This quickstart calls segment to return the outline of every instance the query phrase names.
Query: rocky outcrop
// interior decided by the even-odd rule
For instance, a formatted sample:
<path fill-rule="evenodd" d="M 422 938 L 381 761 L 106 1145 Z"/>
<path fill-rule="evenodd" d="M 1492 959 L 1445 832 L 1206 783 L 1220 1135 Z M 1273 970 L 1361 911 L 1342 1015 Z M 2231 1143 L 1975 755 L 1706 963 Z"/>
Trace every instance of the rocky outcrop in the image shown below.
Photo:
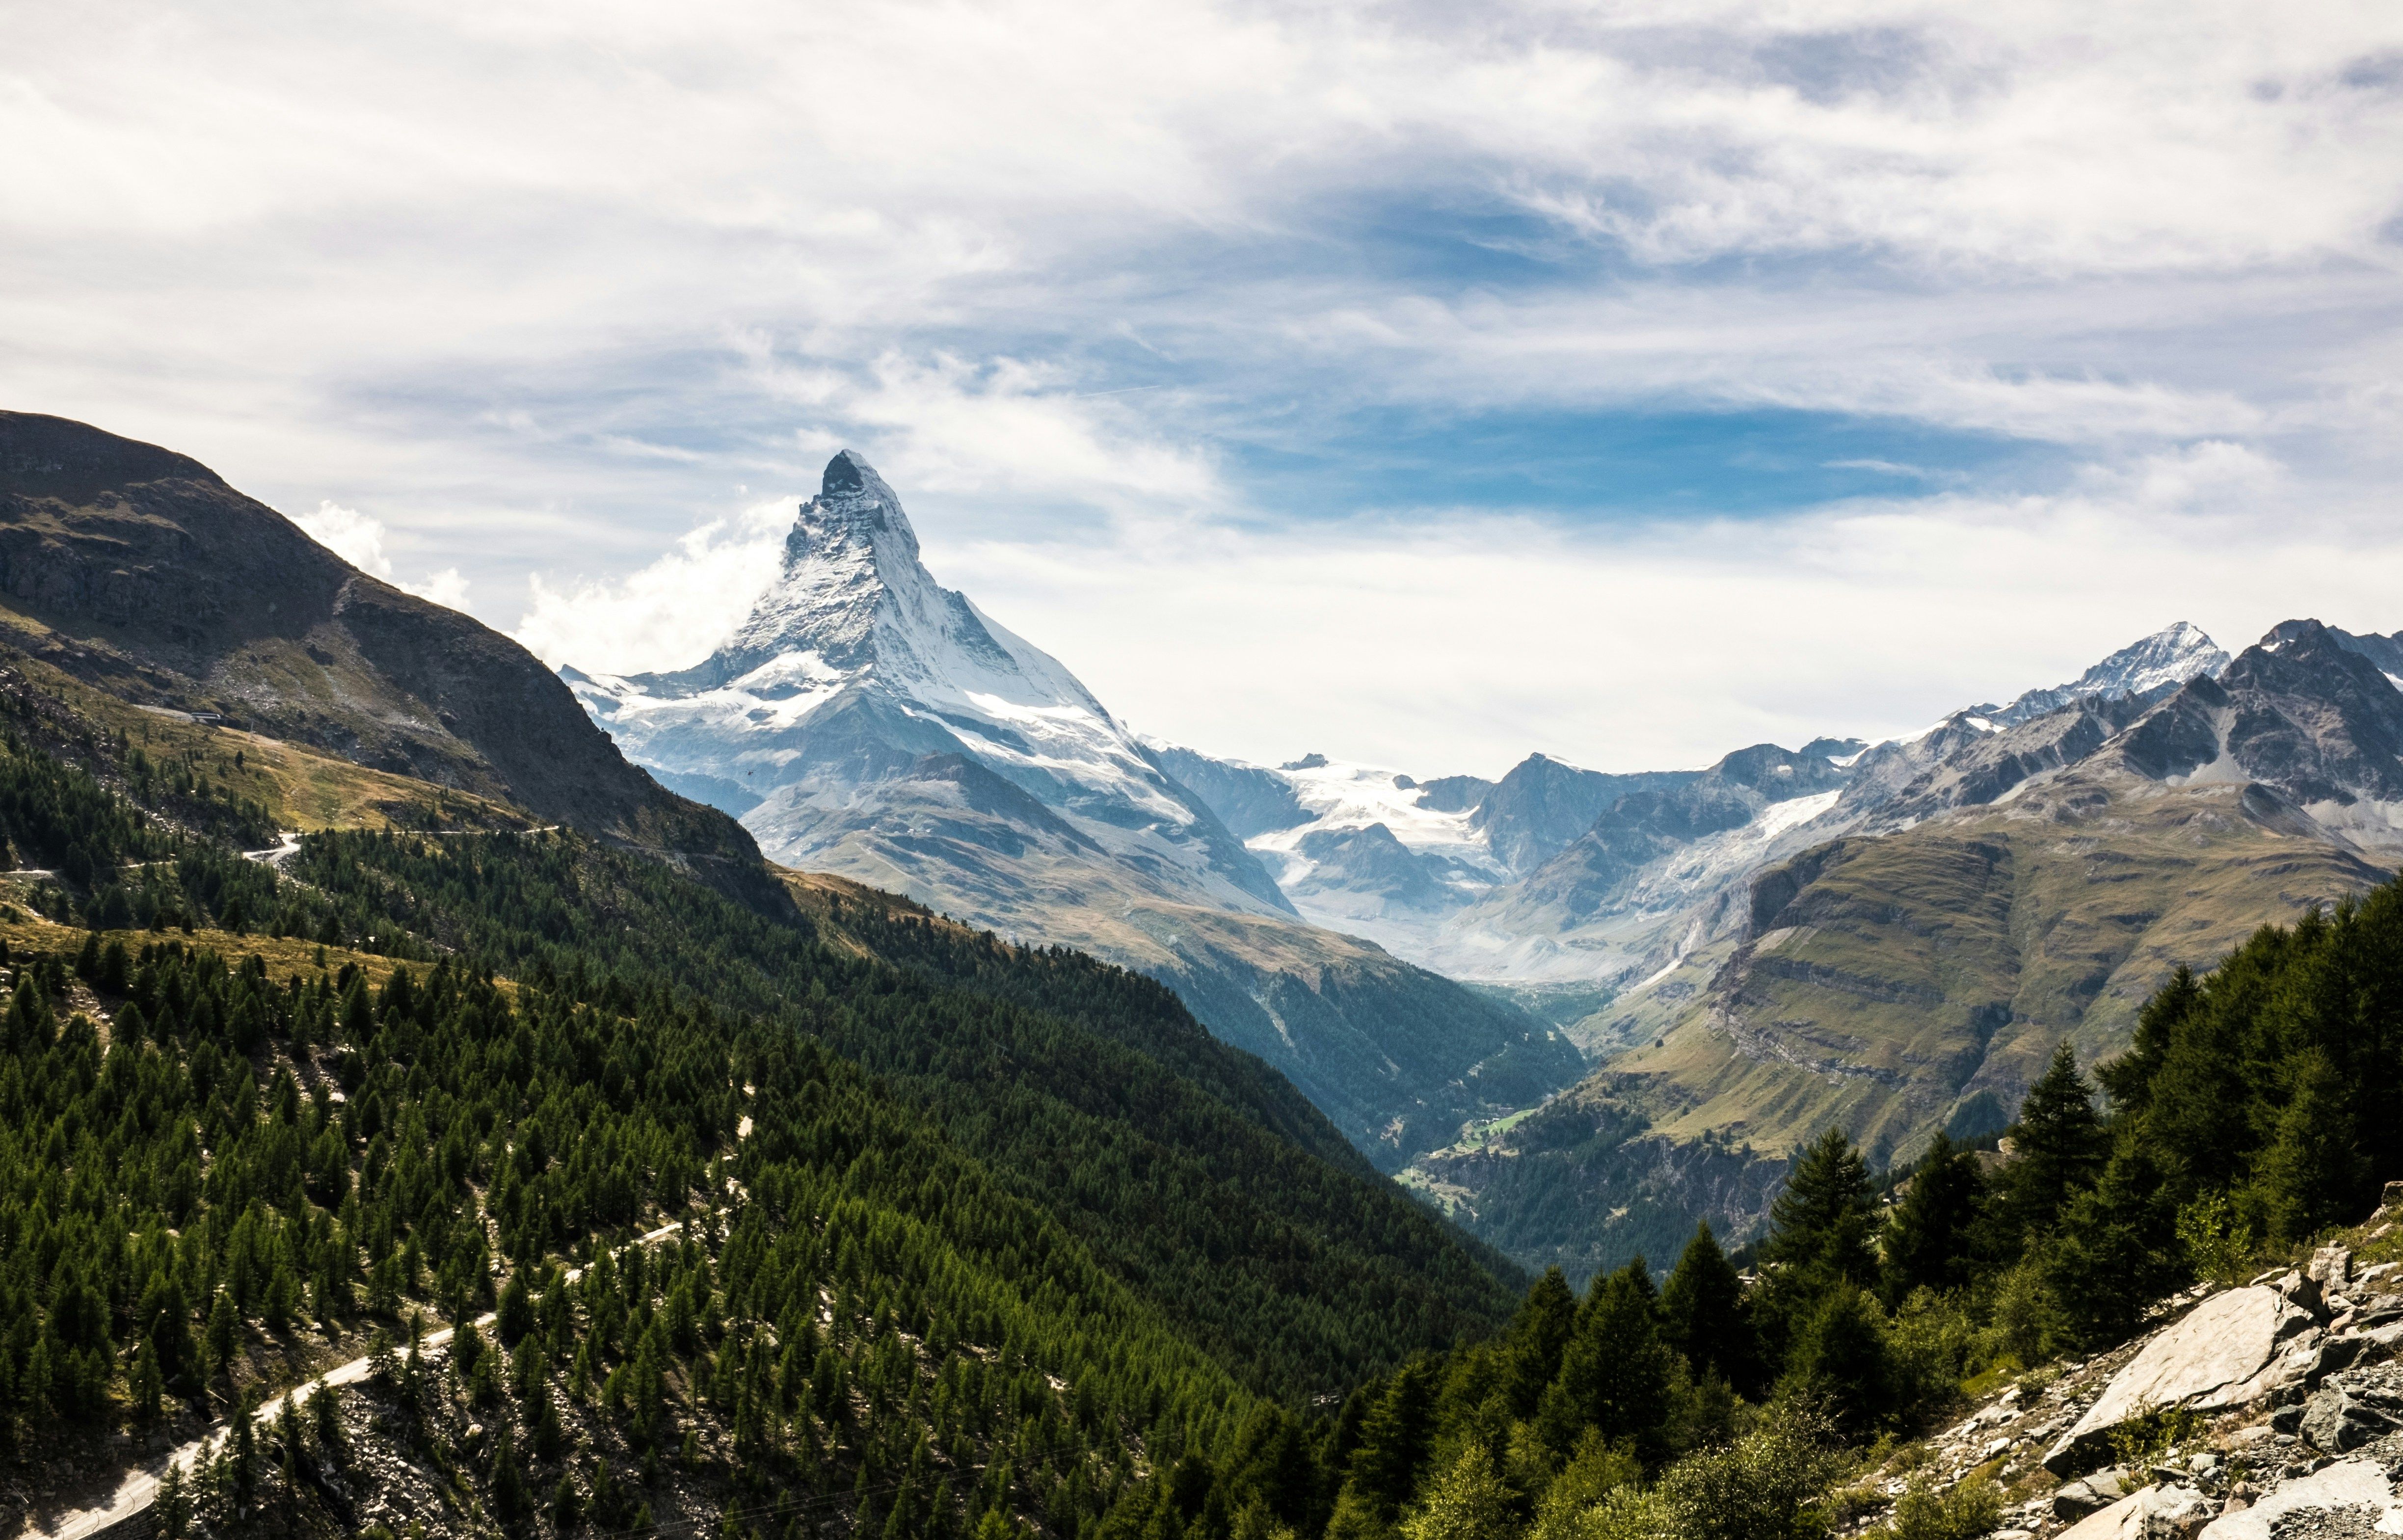
<path fill-rule="evenodd" d="M 2403 1512 L 2383 1467 L 2367 1459 L 2342 1461 L 2280 1485 L 2257 1502 L 2226 1513 L 2201 1530 L 2204 1540 L 2268 1540 L 2287 1529 L 2280 1520 L 2301 1516 L 2360 1509 L 2369 1509 L 2368 1527 L 2380 1533 L 2403 1533 Z"/>
<path fill-rule="evenodd" d="M 2219 1505 L 2199 1491 L 2177 1484 L 2145 1487 L 2078 1522 L 2063 1533 L 2060 1540 L 2156 1540 L 2157 1536 L 2193 1534 L 2216 1513 Z"/>
<path fill-rule="evenodd" d="M 2046 1467 L 2064 1476 L 2089 1464 L 2106 1448 L 2109 1430 L 2141 1411 L 2179 1407 L 2204 1413 L 2242 1406 L 2306 1372 L 2322 1334 L 2313 1314 L 2272 1287 L 2250 1286 L 2215 1296 L 2152 1338 L 2044 1458 Z"/>
<path fill-rule="evenodd" d="M 1882 1533 L 1874 1498 L 1896 1499 L 1915 1485 L 1944 1491 L 1974 1478 L 1992 1478 L 2012 1497 L 1991 1540 L 2358 1540 L 2403 1533 L 2403 1259 L 2363 1261 L 2395 1252 L 2403 1224 L 2403 1183 L 2389 1184 L 2381 1211 L 2338 1243 L 2318 1249 L 2302 1268 L 2264 1274 L 2240 1288 L 2202 1284 L 2160 1303 L 2154 1331 L 2092 1359 L 2044 1367 L 1975 1408 L 1961 1422 L 1898 1453 L 1869 1479 L 1846 1533 Z M 2096 1470 L 2105 1450 L 2127 1463 Z"/>

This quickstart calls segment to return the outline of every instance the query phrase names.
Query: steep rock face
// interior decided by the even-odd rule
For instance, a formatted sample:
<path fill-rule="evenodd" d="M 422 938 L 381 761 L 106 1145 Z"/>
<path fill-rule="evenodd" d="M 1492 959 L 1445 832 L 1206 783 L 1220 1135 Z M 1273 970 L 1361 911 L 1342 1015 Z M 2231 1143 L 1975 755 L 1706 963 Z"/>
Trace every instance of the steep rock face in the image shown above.
<path fill-rule="evenodd" d="M 1950 751 L 1878 802 L 1864 797 L 1867 826 L 1882 829 L 1900 828 L 1954 808 L 1986 806 L 2004 798 L 2035 777 L 2082 761 L 2145 713 L 2147 701 L 2132 695 L 2075 700 L 2047 714 L 2021 720 L 1996 733 L 1963 736 Z"/>
<path fill-rule="evenodd" d="M 2101 660 L 2075 681 L 2052 688 L 2030 690 L 2001 709 L 1988 709 L 1986 715 L 1999 726 L 2013 726 L 2077 702 L 2120 697 L 2157 698 L 2192 679 L 2215 675 L 2229 662 L 2229 655 L 2201 630 L 2182 620 Z"/>
<path fill-rule="evenodd" d="M 1301 804 L 1293 785 L 1282 774 L 1267 769 L 1212 757 L 1177 745 L 1156 742 L 1147 744 L 1159 768 L 1198 795 L 1237 838 L 1249 841 L 1258 836 L 1308 824 L 1315 815 Z"/>
<path fill-rule="evenodd" d="M 920 562 L 917 540 L 896 494 L 869 465 L 846 451 L 828 463 L 820 494 L 802 506 L 785 546 L 780 576 L 729 642 L 696 666 L 674 673 L 619 677 L 566 673 L 590 713 L 638 761 L 680 775 L 705 776 L 756 798 L 742 818 L 771 855 L 793 861 L 831 846 L 862 819 L 906 842 L 929 761 L 969 760 L 1023 795 L 1015 811 L 1049 810 L 1031 825 L 1046 834 L 1063 818 L 1174 899 L 1263 912 L 1293 912 L 1266 872 L 1209 809 L 1160 767 L 1061 663 L 982 616 L 962 593 L 941 588 Z M 874 788 L 891 784 L 901 801 L 880 809 Z M 981 787 L 982 812 L 995 811 L 992 787 Z"/>
<path fill-rule="evenodd" d="M 2217 679 L 2194 680 L 2130 729 L 2115 747 L 2121 763 L 2137 773 L 2171 784 L 2253 783 L 2270 787 L 2330 830 L 2372 848 L 2403 847 L 2403 692 L 2354 638 L 2313 620 L 2285 623 L 2232 662 Z"/>
<path fill-rule="evenodd" d="M 1212 1030 L 1285 1071 L 1364 1151 L 1389 1167 L 1450 1136 L 1465 1119 L 1532 1104 L 1581 1072 L 1577 1050 L 1538 1021 L 1352 937 L 1311 927 L 1229 825 L 1271 833 L 1298 823 L 1290 783 L 1132 737 L 1066 668 L 933 579 L 897 495 L 866 462 L 846 451 L 828 464 L 820 493 L 800 507 L 775 582 L 724 646 L 688 670 L 619 677 L 563 671 L 588 711 L 636 760 L 733 807 L 773 858 L 888 888 L 1020 940 L 1075 946 L 1169 982 Z M 1408 891 L 1413 873 L 1365 837 L 1352 856 Z M 1222 814 L 1184 783 L 1180 769 L 1208 782 Z"/>
<path fill-rule="evenodd" d="M 188 458 L 58 418 L 0 412 L 0 604 L 14 614 L 19 644 L 71 673 L 143 704 L 223 715 L 267 735 L 302 742 L 379 769 L 512 801 L 538 814 L 635 843 L 750 865 L 757 851 L 733 821 L 663 790 L 592 728 L 564 686 L 521 646 L 465 616 L 407 594 L 351 567 L 286 520 Z"/>

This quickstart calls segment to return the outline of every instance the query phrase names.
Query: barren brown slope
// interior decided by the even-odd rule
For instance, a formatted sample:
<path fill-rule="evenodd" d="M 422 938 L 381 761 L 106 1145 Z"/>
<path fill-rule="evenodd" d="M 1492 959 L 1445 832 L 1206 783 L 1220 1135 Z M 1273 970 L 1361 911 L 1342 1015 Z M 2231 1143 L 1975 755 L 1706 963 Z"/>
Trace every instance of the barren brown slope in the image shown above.
<path fill-rule="evenodd" d="M 312 746 L 365 766 L 517 804 L 538 815 L 634 844 L 756 867 L 757 846 L 730 818 L 661 789 L 591 724 L 564 685 L 521 646 L 465 616 L 411 596 L 356 570 L 192 459 L 61 418 L 0 411 L 0 608 L 25 651 L 129 702 L 222 715 L 260 734 Z"/>

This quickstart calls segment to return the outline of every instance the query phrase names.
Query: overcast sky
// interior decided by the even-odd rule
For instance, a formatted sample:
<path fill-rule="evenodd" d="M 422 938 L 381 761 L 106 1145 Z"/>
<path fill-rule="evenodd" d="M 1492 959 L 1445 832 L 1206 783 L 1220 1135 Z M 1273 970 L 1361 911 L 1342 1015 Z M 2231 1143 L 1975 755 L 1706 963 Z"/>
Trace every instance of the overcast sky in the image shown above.
<path fill-rule="evenodd" d="M 829 452 L 860 449 L 900 492 L 938 577 L 1068 664 L 1135 728 L 1265 761 L 1315 750 L 1430 774 L 1500 770 L 1532 749 L 1607 770 L 1702 763 L 1748 742 L 1913 729 L 1953 707 L 2069 677 L 2111 647 L 2184 617 L 2235 647 L 2288 615 L 2403 629 L 2403 520 L 2396 518 L 2403 279 L 2403 7 L 2386 3 L 1327 5 L 595 3 L 129 5 L 90 0 L 0 11 L 0 406 L 64 414 L 195 454 L 366 564 L 517 634 L 550 659 L 617 671 L 689 664 L 736 622 Z"/>

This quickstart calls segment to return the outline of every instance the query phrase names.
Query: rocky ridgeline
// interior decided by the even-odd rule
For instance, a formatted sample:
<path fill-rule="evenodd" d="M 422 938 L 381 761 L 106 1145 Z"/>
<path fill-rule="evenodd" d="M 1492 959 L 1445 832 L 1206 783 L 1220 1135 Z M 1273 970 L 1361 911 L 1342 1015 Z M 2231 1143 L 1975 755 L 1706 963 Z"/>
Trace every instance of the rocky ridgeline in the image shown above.
<path fill-rule="evenodd" d="M 2163 1302 L 2158 1329 L 2105 1355 L 2026 1377 L 1886 1468 L 1880 1493 L 1896 1498 L 1916 1480 L 1942 1491 L 1981 1475 L 2019 1498 L 1991 1540 L 2281 1540 L 2299 1536 L 2403 1535 L 2403 1263 L 2363 1261 L 2364 1254 L 2391 1250 L 2403 1216 L 2403 1183 L 2392 1183 L 2380 1211 L 2347 1242 L 2319 1249 L 2307 1269 L 2269 1272 L 2238 1288 L 2201 1285 Z"/>

